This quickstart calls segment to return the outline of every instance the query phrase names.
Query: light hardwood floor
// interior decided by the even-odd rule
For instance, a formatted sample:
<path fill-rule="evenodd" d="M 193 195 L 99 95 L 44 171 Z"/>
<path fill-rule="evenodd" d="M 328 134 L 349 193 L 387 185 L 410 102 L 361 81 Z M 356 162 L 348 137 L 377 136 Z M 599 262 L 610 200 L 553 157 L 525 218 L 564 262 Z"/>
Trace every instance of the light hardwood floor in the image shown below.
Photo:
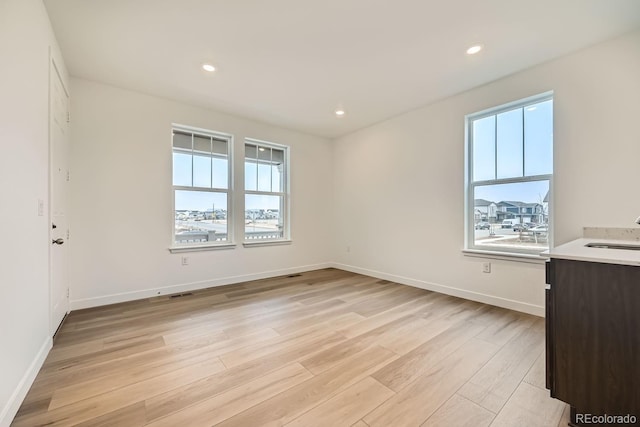
<path fill-rule="evenodd" d="M 43 367 L 15 419 L 14 426 L 228 426 L 355 426 L 359 427 L 434 426 L 565 426 L 569 418 L 566 404 L 550 398 L 544 387 L 544 320 L 537 317 L 338 270 L 326 269 L 289 277 L 281 277 L 204 290 L 176 298 L 161 297 L 75 312 L 66 320 Z"/>

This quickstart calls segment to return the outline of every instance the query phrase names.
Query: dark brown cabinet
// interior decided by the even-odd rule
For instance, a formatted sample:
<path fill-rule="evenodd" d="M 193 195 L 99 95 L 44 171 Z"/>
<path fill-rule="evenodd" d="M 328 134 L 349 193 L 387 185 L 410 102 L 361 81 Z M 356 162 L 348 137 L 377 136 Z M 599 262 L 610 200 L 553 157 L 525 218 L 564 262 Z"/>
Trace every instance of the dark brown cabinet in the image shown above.
<path fill-rule="evenodd" d="M 570 404 L 572 408 L 572 425 L 640 425 L 640 267 L 634 266 L 580 261 L 552 258 L 547 264 L 546 316 L 546 349 L 547 387 L 551 392 L 551 396 Z M 627 419 L 613 418 L 626 415 Z"/>

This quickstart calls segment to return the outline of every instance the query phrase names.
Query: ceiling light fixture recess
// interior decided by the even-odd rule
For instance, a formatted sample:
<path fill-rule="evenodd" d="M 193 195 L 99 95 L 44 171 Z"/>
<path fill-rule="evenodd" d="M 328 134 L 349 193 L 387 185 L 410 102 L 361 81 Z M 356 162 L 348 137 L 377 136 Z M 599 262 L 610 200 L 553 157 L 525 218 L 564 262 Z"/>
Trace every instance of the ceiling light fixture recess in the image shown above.
<path fill-rule="evenodd" d="M 470 47 L 466 50 L 466 52 L 468 55 L 472 55 L 477 53 L 481 51 L 483 48 L 484 47 L 480 44 L 477 44 Z"/>
<path fill-rule="evenodd" d="M 208 72 L 214 72 L 216 68 L 213 65 L 206 63 L 202 65 L 202 69 Z"/>

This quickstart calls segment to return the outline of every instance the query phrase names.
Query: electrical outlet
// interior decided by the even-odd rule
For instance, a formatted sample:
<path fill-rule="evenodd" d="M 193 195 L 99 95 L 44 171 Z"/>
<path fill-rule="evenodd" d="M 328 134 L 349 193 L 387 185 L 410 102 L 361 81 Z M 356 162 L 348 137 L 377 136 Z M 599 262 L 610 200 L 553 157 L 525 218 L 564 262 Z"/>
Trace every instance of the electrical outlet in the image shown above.
<path fill-rule="evenodd" d="M 37 202 L 37 215 L 39 216 L 43 216 L 44 214 L 44 202 L 42 199 L 38 199 Z"/>
<path fill-rule="evenodd" d="M 482 269 L 483 273 L 491 273 L 491 263 L 489 262 L 484 262 L 482 265 Z"/>
<path fill-rule="evenodd" d="M 346 252 L 349 253 L 351 252 L 351 248 L 350 246 L 346 246 Z"/>
<path fill-rule="evenodd" d="M 184 266 L 189 265 L 189 258 L 186 256 L 182 256 L 181 259 L 181 264 Z"/>

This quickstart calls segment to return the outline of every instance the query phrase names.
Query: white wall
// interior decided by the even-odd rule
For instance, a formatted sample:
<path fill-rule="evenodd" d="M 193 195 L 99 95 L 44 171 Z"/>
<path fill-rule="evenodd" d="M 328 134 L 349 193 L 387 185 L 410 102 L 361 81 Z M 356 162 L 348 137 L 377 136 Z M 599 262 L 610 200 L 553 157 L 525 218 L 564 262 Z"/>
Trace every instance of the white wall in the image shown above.
<path fill-rule="evenodd" d="M 448 293 L 539 314 L 543 313 L 544 266 L 492 259 L 492 274 L 481 273 L 482 258 L 463 257 L 464 151 L 464 115 L 550 90 L 554 91 L 555 245 L 580 237 L 583 226 L 633 227 L 635 218 L 640 214 L 640 142 L 637 122 L 640 102 L 640 31 L 618 39 L 601 44 L 399 116 L 336 140 L 334 149 L 336 224 L 334 252 L 336 261 L 344 268 Z"/>
<path fill-rule="evenodd" d="M 71 291 L 72 309 L 155 295 L 158 291 L 168 293 L 323 267 L 330 261 L 330 214 L 332 194 L 332 146 L 329 140 L 305 135 L 296 132 L 76 78 L 72 80 L 71 181 Z M 235 188 L 243 189 L 243 138 L 250 137 L 291 146 L 291 189 L 292 245 L 244 248 L 240 241 L 236 249 L 176 254 L 169 253 L 173 217 L 172 206 L 171 123 L 176 123 L 234 134 L 235 141 Z M 239 191 L 234 203 L 235 213 L 244 211 L 242 197 Z M 240 235 L 245 223 L 241 220 L 236 223 L 236 236 Z M 181 266 L 181 255 L 190 257 L 190 266 Z"/>
<path fill-rule="evenodd" d="M 48 230 L 48 106 L 49 47 L 59 59 L 56 44 L 44 6 L 40 0 L 1 0 L 0 5 L 0 140 L 2 151 L 0 158 L 0 222 L 2 229 L 0 251 L 0 426 L 8 425 L 18 409 L 51 345 L 49 333 Z M 46 204 L 42 217 L 37 215 L 38 198 Z"/>

